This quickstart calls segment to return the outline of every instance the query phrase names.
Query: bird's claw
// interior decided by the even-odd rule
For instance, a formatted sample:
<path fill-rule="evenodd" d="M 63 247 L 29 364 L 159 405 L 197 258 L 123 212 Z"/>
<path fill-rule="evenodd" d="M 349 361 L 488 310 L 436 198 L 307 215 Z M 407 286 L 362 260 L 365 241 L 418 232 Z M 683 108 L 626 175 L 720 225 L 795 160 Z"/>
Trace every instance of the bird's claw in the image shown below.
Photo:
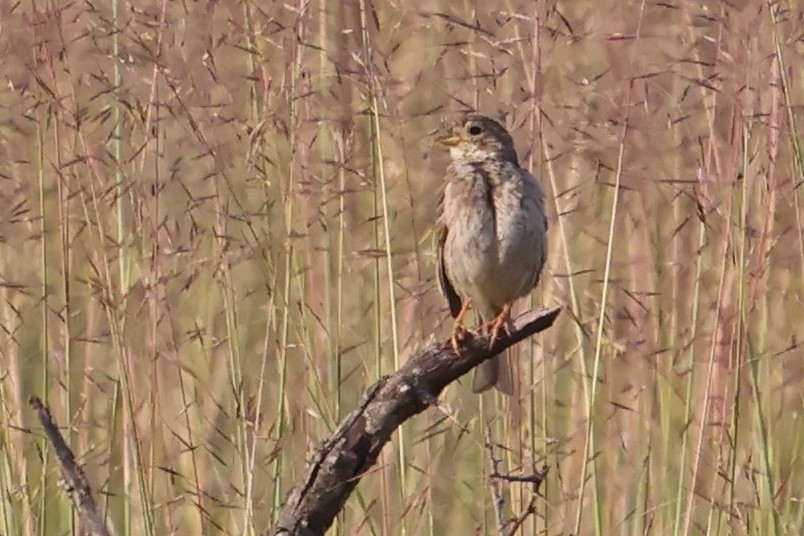
<path fill-rule="evenodd" d="M 466 339 L 467 335 L 474 337 L 481 335 L 477 330 L 467 328 L 462 324 L 456 323 L 453 329 L 452 335 L 450 339 L 451 345 L 456 354 L 460 354 L 460 344 Z"/>
<path fill-rule="evenodd" d="M 489 348 L 493 347 L 500 334 L 501 330 L 505 335 L 509 335 L 512 333 L 513 323 L 510 314 L 510 305 L 506 305 L 500 313 L 499 315 L 484 325 L 483 328 L 490 333 Z"/>
<path fill-rule="evenodd" d="M 460 354 L 459 344 L 469 330 L 463 325 L 463 318 L 471 305 L 471 299 L 468 299 L 463 302 L 460 310 L 455 318 L 451 340 L 452 347 L 456 354 Z"/>

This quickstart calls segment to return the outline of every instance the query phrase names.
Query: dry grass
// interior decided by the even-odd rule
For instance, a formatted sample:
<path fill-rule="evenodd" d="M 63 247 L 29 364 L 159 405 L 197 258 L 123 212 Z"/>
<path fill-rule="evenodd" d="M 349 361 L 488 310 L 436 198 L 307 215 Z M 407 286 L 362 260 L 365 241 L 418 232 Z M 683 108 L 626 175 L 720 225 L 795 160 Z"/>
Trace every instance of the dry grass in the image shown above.
<path fill-rule="evenodd" d="M 523 524 L 522 534 L 672 534 L 795 535 L 804 531 L 804 255 L 801 134 L 804 85 L 804 18 L 796 2 L 527 2 L 370 2 L 116 2 L 6 2 L 0 5 L 0 449 L 0 533 L 62 535 L 74 521 L 53 472 L 52 458 L 23 403 L 31 393 L 45 396 L 87 469 L 119 534 L 256 534 L 265 528 L 313 449 L 377 375 L 392 369 L 434 332 L 446 333 L 445 306 L 435 287 L 430 235 L 437 189 L 447 157 L 432 146 L 432 132 L 468 106 L 501 117 L 513 132 L 522 162 L 542 179 L 550 195 L 550 266 L 533 302 L 567 305 L 557 327 L 518 352 L 522 397 L 509 402 L 471 396 L 465 385 L 449 390 L 441 408 L 410 424 L 348 505 L 337 528 L 340 534 L 467 534 L 494 530 L 481 425 L 489 421 L 512 470 L 552 466 L 537 513 Z M 503 486 L 509 517 L 531 501 L 527 487 Z"/>

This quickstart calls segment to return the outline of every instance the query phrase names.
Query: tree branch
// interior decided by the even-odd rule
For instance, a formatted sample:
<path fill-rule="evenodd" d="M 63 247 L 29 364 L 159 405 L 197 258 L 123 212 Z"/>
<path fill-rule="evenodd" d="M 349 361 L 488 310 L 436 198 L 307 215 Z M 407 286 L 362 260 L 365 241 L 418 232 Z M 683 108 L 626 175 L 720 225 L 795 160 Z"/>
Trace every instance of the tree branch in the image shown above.
<path fill-rule="evenodd" d="M 89 482 L 83 470 L 76 461 L 73 453 L 66 443 L 51 415 L 48 407 L 35 395 L 29 398 L 29 406 L 35 411 L 48 439 L 55 450 L 59 463 L 59 469 L 64 481 L 63 485 L 69 494 L 79 518 L 84 524 L 89 535 L 96 536 L 110 536 L 110 532 L 93 498 Z"/>
<path fill-rule="evenodd" d="M 366 391 L 359 406 L 348 415 L 337 429 L 323 444 L 310 464 L 303 481 L 290 491 L 280 512 L 277 524 L 270 533 L 274 535 L 312 536 L 324 534 L 365 472 L 375 463 L 383 447 L 390 439 L 392 434 L 402 423 L 435 403 L 443 389 L 480 363 L 497 355 L 509 347 L 534 334 L 548 329 L 559 315 L 559 308 L 528 311 L 516 318 L 508 334 L 501 334 L 490 348 L 488 336 L 468 336 L 461 344 L 460 355 L 455 354 L 448 339 L 433 343 L 410 357 L 396 373 L 381 378 Z"/>

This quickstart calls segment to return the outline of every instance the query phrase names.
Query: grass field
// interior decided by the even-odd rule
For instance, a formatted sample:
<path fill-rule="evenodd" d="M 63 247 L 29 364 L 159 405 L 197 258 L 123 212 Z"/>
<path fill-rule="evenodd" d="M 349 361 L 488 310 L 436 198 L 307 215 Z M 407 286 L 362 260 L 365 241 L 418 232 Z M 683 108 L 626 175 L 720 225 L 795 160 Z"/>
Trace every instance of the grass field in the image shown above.
<path fill-rule="evenodd" d="M 549 196 L 549 263 L 537 292 L 517 306 L 563 305 L 557 326 L 512 352 L 519 374 L 518 397 L 473 396 L 466 381 L 449 388 L 437 408 L 407 423 L 348 503 L 332 534 L 456 535 L 497 533 L 483 436 L 487 425 L 510 473 L 531 473 L 546 464 L 551 472 L 519 533 L 536 535 L 801 535 L 804 525 L 804 11 L 797 1 L 469 1 L 153 1 L 65 2 L 25 0 L 0 4 L 0 534 L 49 536 L 70 533 L 76 521 L 56 473 L 55 460 L 26 401 L 34 393 L 46 400 L 91 479 L 102 507 L 119 535 L 261 534 L 318 445 L 358 400 L 363 389 L 433 338 L 446 336 L 452 324 L 436 287 L 432 235 L 436 200 L 449 155 L 433 144 L 435 133 L 469 107 L 500 119 L 513 134 L 522 164 L 540 178 Z M 530 486 L 502 483 L 505 517 L 513 517 L 532 500 Z"/>

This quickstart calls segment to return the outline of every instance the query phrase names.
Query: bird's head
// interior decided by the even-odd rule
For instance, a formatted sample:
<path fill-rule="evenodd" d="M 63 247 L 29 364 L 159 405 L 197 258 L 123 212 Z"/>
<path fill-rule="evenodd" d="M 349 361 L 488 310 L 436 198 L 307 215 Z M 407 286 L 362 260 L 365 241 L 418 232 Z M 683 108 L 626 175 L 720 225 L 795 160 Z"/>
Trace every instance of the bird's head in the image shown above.
<path fill-rule="evenodd" d="M 438 138 L 438 142 L 448 147 L 453 160 L 461 159 L 476 162 L 491 159 L 502 159 L 517 162 L 517 157 L 513 141 L 510 135 L 502 125 L 493 119 L 478 114 L 470 114 L 451 127 L 446 135 Z"/>

